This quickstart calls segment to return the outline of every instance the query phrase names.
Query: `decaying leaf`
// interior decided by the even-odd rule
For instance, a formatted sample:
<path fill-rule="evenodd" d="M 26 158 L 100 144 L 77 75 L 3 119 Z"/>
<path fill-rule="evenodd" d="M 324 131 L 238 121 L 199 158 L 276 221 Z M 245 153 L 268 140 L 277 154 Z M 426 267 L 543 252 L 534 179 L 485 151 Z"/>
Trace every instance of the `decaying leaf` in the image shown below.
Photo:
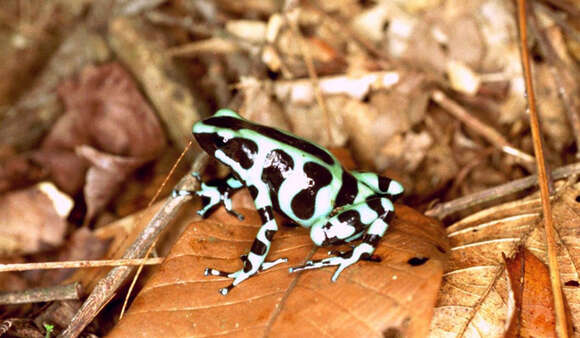
<path fill-rule="evenodd" d="M 509 257 L 515 255 L 521 245 L 546 264 L 546 250 L 539 195 L 524 200 L 508 203 L 479 212 L 456 223 L 447 229 L 451 247 L 450 261 L 444 277 L 431 328 L 431 337 L 502 337 L 510 323 L 509 298 L 509 284 L 502 254 Z M 569 306 L 573 326 L 577 332 L 580 322 L 580 288 L 578 288 L 580 278 L 577 268 L 580 263 L 580 248 L 577 234 L 580 229 L 580 183 L 558 192 L 553 200 L 553 214 L 558 246 L 558 259 L 564 296 Z M 539 296 L 528 305 L 536 308 L 541 305 Z M 530 291 L 524 284 L 524 292 Z"/>
<path fill-rule="evenodd" d="M 116 156 L 101 152 L 89 146 L 79 146 L 77 149 L 77 154 L 88 160 L 91 164 L 86 176 L 86 183 L 84 187 L 84 193 L 87 203 L 87 218 L 90 219 L 99 211 L 116 195 L 124 180 L 137 168 L 147 161 L 147 158 L 139 157 L 126 157 Z"/>
<path fill-rule="evenodd" d="M 505 262 L 508 280 L 508 292 L 514 301 L 514 306 L 508 306 L 508 328 L 506 333 L 506 337 L 556 337 L 555 316 L 554 304 L 548 267 L 527 249 L 520 247 L 515 256 L 510 258 L 506 258 Z"/>
<path fill-rule="evenodd" d="M 66 219 L 73 205 L 71 198 L 59 190 L 51 183 L 43 182 L 27 189 L 8 193 L 0 197 L 0 255 L 29 254 L 56 247 L 62 243 L 67 225 Z"/>
<path fill-rule="evenodd" d="M 232 271 L 241 267 L 240 254 L 247 252 L 261 223 L 254 209 L 238 209 L 247 219 L 239 223 L 221 208 L 210 219 L 191 224 L 159 270 L 144 287 L 124 319 L 111 332 L 110 337 L 123 337 L 137 332 L 152 337 L 170 336 L 227 335 L 256 336 L 312 335 L 381 337 L 385 333 L 400 334 L 407 337 L 421 337 L 427 333 L 441 274 L 446 261 L 447 243 L 440 224 L 403 205 L 397 205 L 395 218 L 375 254 L 383 258 L 381 262 L 360 262 L 346 269 L 336 283 L 329 281 L 334 269 L 313 270 L 292 274 L 288 273 L 288 267 L 301 264 L 312 256 L 316 259 L 327 256 L 328 248 L 316 248 L 310 240 L 307 229 L 283 227 L 275 236 L 269 259 L 287 257 L 289 262 L 252 278 L 235 288 L 225 298 L 216 291 L 230 282 L 226 278 L 204 276 L 204 267 L 212 267 Z"/>
<path fill-rule="evenodd" d="M 156 157 L 164 147 L 166 142 L 159 122 L 128 73 L 116 62 L 97 67 L 93 66 L 85 68 L 77 78 L 66 81 L 59 87 L 59 92 L 65 103 L 66 113 L 57 122 L 43 143 L 42 149 L 32 156 L 35 161 L 42 163 L 44 167 L 50 171 L 53 180 L 70 194 L 74 194 L 84 186 L 89 219 L 111 199 L 127 176 L 144 163 Z"/>

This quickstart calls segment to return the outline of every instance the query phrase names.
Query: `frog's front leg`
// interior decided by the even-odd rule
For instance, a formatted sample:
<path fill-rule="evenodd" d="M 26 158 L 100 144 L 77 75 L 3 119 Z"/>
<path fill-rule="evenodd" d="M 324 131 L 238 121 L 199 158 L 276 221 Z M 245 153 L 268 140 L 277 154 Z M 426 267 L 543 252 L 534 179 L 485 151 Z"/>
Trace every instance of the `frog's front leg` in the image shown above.
<path fill-rule="evenodd" d="M 234 279 L 232 283 L 228 286 L 219 290 L 222 295 L 227 295 L 230 290 L 234 287 L 258 272 L 269 269 L 288 260 L 284 257 L 271 262 L 265 261 L 271 246 L 272 239 L 278 228 L 276 221 L 274 218 L 272 205 L 267 187 L 268 186 L 264 185 L 259 188 L 252 186 L 248 187 L 252 195 L 257 210 L 261 218 L 262 224 L 257 234 L 249 253 L 241 256 L 243 264 L 243 268 L 234 272 L 226 272 L 210 268 L 206 268 L 205 275 L 221 276 Z"/>
<path fill-rule="evenodd" d="M 173 195 L 195 194 L 201 197 L 203 207 L 197 213 L 202 216 L 207 216 L 209 211 L 221 204 L 223 204 L 227 212 L 233 215 L 242 221 L 244 216 L 233 210 L 231 196 L 233 193 L 243 187 L 243 183 L 236 178 L 231 174 L 224 178 L 212 180 L 206 183 L 201 181 L 200 175 L 196 173 L 191 174 L 199 181 L 201 182 L 200 189 L 194 192 L 186 190 L 174 190 Z"/>
<path fill-rule="evenodd" d="M 311 238 L 318 245 L 338 244 L 358 239 L 365 228 L 361 243 L 356 246 L 351 250 L 334 256 L 319 260 L 307 261 L 304 265 L 292 268 L 290 268 L 290 272 L 310 269 L 314 269 L 331 266 L 339 266 L 333 275 L 332 282 L 336 281 L 342 271 L 349 266 L 361 260 L 367 260 L 376 261 L 372 256 L 378 243 L 388 228 L 388 221 L 392 217 L 394 209 L 392 202 L 388 198 L 382 197 L 372 197 L 366 201 L 344 209 L 339 213 L 331 218 L 326 222 L 321 222 L 313 226 L 311 230 Z"/>

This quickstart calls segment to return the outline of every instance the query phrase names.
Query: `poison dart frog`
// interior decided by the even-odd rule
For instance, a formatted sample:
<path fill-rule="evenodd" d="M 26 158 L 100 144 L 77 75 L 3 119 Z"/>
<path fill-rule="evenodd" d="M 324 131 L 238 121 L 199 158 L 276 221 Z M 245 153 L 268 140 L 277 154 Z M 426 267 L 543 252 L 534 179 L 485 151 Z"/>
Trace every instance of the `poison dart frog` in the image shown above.
<path fill-rule="evenodd" d="M 233 192 L 244 187 L 248 188 L 262 223 L 248 254 L 241 256 L 243 267 L 236 272 L 226 272 L 211 268 L 205 268 L 205 276 L 221 276 L 233 279 L 230 285 L 218 291 L 225 296 L 232 288 L 261 271 L 267 270 L 288 260 L 284 257 L 274 261 L 266 261 L 274 235 L 279 228 L 272 211 L 277 210 L 297 224 L 310 229 L 310 238 L 316 246 L 336 245 L 361 239 L 360 243 L 349 250 L 324 259 L 307 261 L 304 265 L 290 268 L 289 272 L 333 266 L 338 266 L 331 279 L 334 283 L 345 268 L 361 260 L 374 260 L 373 252 L 388 227 L 388 223 L 394 212 L 393 201 L 403 193 L 403 186 L 395 180 L 368 172 L 346 171 L 332 154 L 321 146 L 280 130 L 250 122 L 231 110 L 222 108 L 211 117 L 196 123 L 193 128 L 193 134 L 200 145 L 207 153 L 231 169 L 231 173 L 224 179 L 201 184 L 201 188 L 194 193 L 202 198 L 203 208 L 197 213 L 207 217 L 209 211 L 222 204 L 228 212 L 242 219 L 241 215 L 233 210 L 230 197 Z M 193 192 L 175 190 L 174 194 L 188 194 Z"/>

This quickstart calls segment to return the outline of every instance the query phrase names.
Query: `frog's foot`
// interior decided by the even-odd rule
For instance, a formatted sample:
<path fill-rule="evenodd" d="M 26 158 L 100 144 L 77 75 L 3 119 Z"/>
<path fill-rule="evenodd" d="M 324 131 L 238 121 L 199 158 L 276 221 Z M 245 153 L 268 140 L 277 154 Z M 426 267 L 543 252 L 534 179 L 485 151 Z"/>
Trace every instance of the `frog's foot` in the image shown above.
<path fill-rule="evenodd" d="M 227 277 L 235 280 L 228 286 L 224 288 L 219 289 L 218 292 L 224 296 L 228 294 L 230 290 L 245 280 L 261 271 L 264 271 L 273 267 L 279 264 L 287 262 L 287 258 L 280 258 L 276 260 L 269 262 L 264 262 L 260 265 L 258 269 L 252 269 L 245 272 L 246 268 L 233 272 L 227 272 L 211 268 L 206 268 L 204 272 L 204 276 L 216 276 Z M 248 266 L 246 262 L 247 260 L 247 255 L 242 255 L 241 258 L 244 263 L 244 267 Z"/>
<path fill-rule="evenodd" d="M 360 260 L 368 261 L 373 262 L 380 262 L 383 260 L 380 256 L 372 254 L 372 255 L 367 253 L 363 253 L 360 258 Z M 352 249 L 347 251 L 342 251 L 332 250 L 327 253 L 331 255 L 342 257 L 347 257 L 352 255 Z"/>
<path fill-rule="evenodd" d="M 231 196 L 234 191 L 242 187 L 242 184 L 238 181 L 232 178 L 211 181 L 207 183 L 202 182 L 199 173 L 191 173 L 200 183 L 200 189 L 194 193 L 201 198 L 203 208 L 196 212 L 200 215 L 205 217 L 209 211 L 221 204 L 223 204 L 227 212 L 241 220 L 243 220 L 244 216 L 233 210 Z"/>
<path fill-rule="evenodd" d="M 353 249 L 345 252 L 335 252 L 336 256 L 326 258 L 319 260 L 309 260 L 303 265 L 295 267 L 289 269 L 290 274 L 291 273 L 298 271 L 321 268 L 331 266 L 338 266 L 338 267 L 332 277 L 332 282 L 336 281 L 343 270 L 361 260 L 372 260 L 374 261 L 372 253 L 374 247 L 370 252 L 366 246 L 359 245 Z"/>

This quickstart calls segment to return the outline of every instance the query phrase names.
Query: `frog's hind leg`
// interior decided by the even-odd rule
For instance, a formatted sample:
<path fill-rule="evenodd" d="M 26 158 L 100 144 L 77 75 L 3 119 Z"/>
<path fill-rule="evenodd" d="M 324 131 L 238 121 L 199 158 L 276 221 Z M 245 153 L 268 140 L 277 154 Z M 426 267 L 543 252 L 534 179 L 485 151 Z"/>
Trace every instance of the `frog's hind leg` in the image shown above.
<path fill-rule="evenodd" d="M 206 268 L 204 272 L 206 276 L 221 276 L 234 279 L 230 285 L 218 291 L 223 295 L 227 295 L 231 289 L 257 273 L 271 268 L 288 260 L 286 258 L 282 258 L 269 262 L 265 261 L 270 249 L 273 238 L 278 229 L 278 226 L 274 217 L 271 200 L 267 186 L 264 184 L 259 186 L 251 185 L 249 188 L 251 194 L 254 199 L 254 203 L 262 221 L 262 224 L 247 255 L 242 255 L 243 268 L 234 272 L 226 272 L 219 270 L 210 268 Z"/>
<path fill-rule="evenodd" d="M 378 175 L 374 173 L 370 172 L 363 172 L 351 171 L 351 174 L 358 180 L 362 182 L 369 187 L 376 193 L 381 194 L 388 195 L 389 198 L 394 201 L 402 195 L 404 191 L 402 184 L 395 180 L 385 176 Z"/>
<path fill-rule="evenodd" d="M 204 276 L 218 276 L 230 278 L 235 280 L 228 286 L 219 290 L 219 293 L 223 295 L 227 295 L 231 289 L 249 277 L 241 278 L 244 270 L 248 270 L 246 262 L 248 258 L 248 255 L 242 255 L 240 258 L 244 265 L 244 269 L 233 272 L 227 272 L 211 268 L 206 268 L 204 272 Z M 266 261 L 262 263 L 258 271 L 264 271 L 273 267 L 279 264 L 287 262 L 287 258 L 280 258 L 274 261 Z"/>
<path fill-rule="evenodd" d="M 336 281 L 342 271 L 349 266 L 354 264 L 360 260 L 378 261 L 373 254 L 378 243 L 388 228 L 388 221 L 392 217 L 394 209 L 391 201 L 385 197 L 376 197 L 346 209 L 330 219 L 327 223 L 318 230 L 313 227 L 313 231 L 318 233 L 311 235 L 315 238 L 320 238 L 323 232 L 327 239 L 320 244 L 332 244 L 333 238 L 327 236 L 338 232 L 347 234 L 348 227 L 358 228 L 357 223 L 369 224 L 362 238 L 361 242 L 351 250 L 344 252 L 340 252 L 334 256 L 319 260 L 307 261 L 304 265 L 292 268 L 290 268 L 290 272 L 294 272 L 303 270 L 314 269 L 330 266 L 339 266 L 333 275 L 332 282 Z M 330 230 L 336 226 L 339 230 Z M 348 211 L 349 218 L 345 216 Z M 354 210 L 357 214 L 352 214 Z"/>

